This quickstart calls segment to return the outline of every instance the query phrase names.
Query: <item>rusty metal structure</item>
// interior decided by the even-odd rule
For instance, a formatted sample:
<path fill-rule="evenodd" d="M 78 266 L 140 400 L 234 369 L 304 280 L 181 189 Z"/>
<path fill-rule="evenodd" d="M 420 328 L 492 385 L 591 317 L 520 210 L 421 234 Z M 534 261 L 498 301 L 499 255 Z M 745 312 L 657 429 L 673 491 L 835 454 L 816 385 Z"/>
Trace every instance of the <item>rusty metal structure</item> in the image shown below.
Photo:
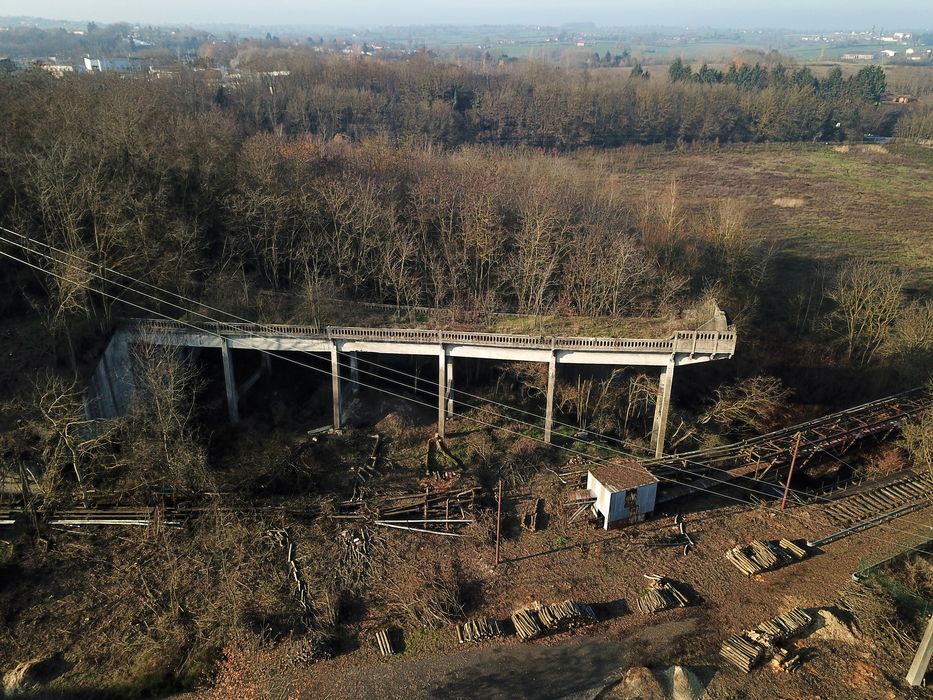
<path fill-rule="evenodd" d="M 733 480 L 751 480 L 757 483 L 780 484 L 796 455 L 795 470 L 801 474 L 806 468 L 830 459 L 841 459 L 854 448 L 871 439 L 882 441 L 898 431 L 904 422 L 933 404 L 933 392 L 928 388 L 916 388 L 743 441 L 711 449 L 688 452 L 645 462 L 644 466 L 661 480 L 668 479 L 689 483 L 670 486 L 659 500 L 666 501 L 700 488 L 707 489 Z"/>

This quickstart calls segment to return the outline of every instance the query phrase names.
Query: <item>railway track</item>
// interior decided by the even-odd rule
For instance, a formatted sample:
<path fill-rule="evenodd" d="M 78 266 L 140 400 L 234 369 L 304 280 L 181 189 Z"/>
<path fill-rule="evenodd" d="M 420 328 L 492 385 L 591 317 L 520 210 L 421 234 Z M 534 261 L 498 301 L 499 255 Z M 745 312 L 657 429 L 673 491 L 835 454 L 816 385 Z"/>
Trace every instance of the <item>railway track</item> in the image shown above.
<path fill-rule="evenodd" d="M 811 464 L 845 454 L 854 446 L 870 438 L 882 440 L 899 431 L 903 422 L 933 404 L 933 392 L 925 387 L 916 389 L 880 399 L 740 442 L 707 450 L 694 451 L 648 461 L 643 464 L 658 478 L 674 478 L 680 481 L 685 479 L 684 471 L 692 473 L 687 479 L 743 477 L 760 481 L 779 482 L 785 468 L 789 467 L 796 452 L 795 470 L 799 472 Z"/>
<path fill-rule="evenodd" d="M 888 483 L 840 497 L 825 505 L 823 510 L 837 526 L 847 527 L 915 505 L 921 505 L 933 500 L 933 476 L 912 474 Z"/>

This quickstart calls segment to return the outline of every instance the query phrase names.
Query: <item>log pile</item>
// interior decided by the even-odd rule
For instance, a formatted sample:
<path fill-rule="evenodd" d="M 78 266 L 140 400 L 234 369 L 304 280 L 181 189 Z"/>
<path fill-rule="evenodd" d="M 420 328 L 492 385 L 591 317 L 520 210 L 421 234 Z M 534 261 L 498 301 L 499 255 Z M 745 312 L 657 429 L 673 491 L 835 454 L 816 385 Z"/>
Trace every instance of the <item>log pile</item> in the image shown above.
<path fill-rule="evenodd" d="M 645 575 L 653 583 L 637 598 L 636 605 L 642 614 L 650 614 L 678 607 L 687 607 L 690 603 L 690 599 L 682 590 L 677 581 L 654 575 Z"/>
<path fill-rule="evenodd" d="M 538 616 L 537 611 L 533 609 L 522 609 L 515 612 L 511 615 L 511 619 L 516 631 L 517 636 L 523 641 L 535 638 L 542 633 L 542 628 Z"/>
<path fill-rule="evenodd" d="M 782 539 L 777 541 L 755 540 L 746 545 L 741 545 L 728 550 L 725 555 L 727 560 L 734 564 L 738 569 L 748 576 L 771 570 L 802 559 L 807 556 L 807 551 L 789 540 Z"/>
<path fill-rule="evenodd" d="M 383 656 L 389 656 L 394 655 L 395 651 L 390 638 L 388 629 L 384 629 L 377 632 L 376 635 L 377 644 L 380 652 Z"/>
<path fill-rule="evenodd" d="M 557 631 L 574 628 L 594 623 L 596 620 L 596 616 L 591 606 L 570 600 L 566 600 L 560 603 L 548 604 L 537 604 L 537 618 L 547 631 Z"/>
<path fill-rule="evenodd" d="M 747 636 L 752 640 L 766 647 L 774 645 L 779 642 L 794 636 L 814 622 L 812 616 L 799 608 L 794 608 L 789 612 L 762 623 L 753 629 L 746 632 Z"/>
<path fill-rule="evenodd" d="M 746 673 L 750 672 L 764 657 L 764 649 L 760 646 L 752 642 L 740 634 L 741 635 L 734 635 L 726 640 L 722 645 L 720 652 L 721 656 L 732 663 Z"/>
<path fill-rule="evenodd" d="M 770 657 L 779 668 L 791 672 L 801 664 L 800 654 L 795 651 L 790 651 L 779 643 L 797 635 L 812 624 L 813 618 L 809 613 L 799 608 L 795 608 L 790 611 L 760 624 L 754 628 L 732 636 L 723 643 L 720 652 L 721 656 L 747 673 L 764 659 Z"/>
<path fill-rule="evenodd" d="M 498 637 L 503 636 L 503 631 L 499 621 L 488 617 L 483 617 L 468 621 L 462 625 L 457 625 L 457 630 L 459 643 L 484 641 Z"/>

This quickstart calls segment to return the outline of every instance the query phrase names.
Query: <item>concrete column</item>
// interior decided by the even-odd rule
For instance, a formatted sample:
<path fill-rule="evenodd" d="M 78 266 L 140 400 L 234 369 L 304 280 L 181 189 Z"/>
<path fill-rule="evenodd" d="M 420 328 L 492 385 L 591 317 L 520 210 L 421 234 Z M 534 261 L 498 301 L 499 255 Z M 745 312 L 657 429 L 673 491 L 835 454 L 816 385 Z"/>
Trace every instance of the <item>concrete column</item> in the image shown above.
<path fill-rule="evenodd" d="M 239 422 L 238 402 L 238 397 L 233 364 L 230 350 L 227 339 L 223 337 L 221 346 L 224 376 L 229 416 L 231 423 L 235 424 Z"/>
<path fill-rule="evenodd" d="M 268 376 L 271 375 L 272 370 L 271 359 L 271 355 L 267 352 L 261 352 L 261 368 L 264 374 Z"/>
<path fill-rule="evenodd" d="M 549 360 L 548 369 L 548 380 L 546 396 L 545 439 L 545 443 L 551 443 L 551 437 L 553 422 L 553 412 L 554 394 L 556 379 L 556 352 L 552 352 Z"/>
<path fill-rule="evenodd" d="M 933 651 L 933 616 L 931 616 L 928 622 L 926 629 L 906 678 L 909 685 L 916 687 L 921 685 L 928 669 Z"/>
<path fill-rule="evenodd" d="M 657 399 L 652 432 L 651 445 L 655 452 L 655 457 L 660 458 L 663 454 L 669 411 L 674 369 L 673 357 L 659 377 L 659 389 Z"/>
<path fill-rule="evenodd" d="M 355 352 L 350 354 L 350 369 L 351 391 L 353 394 L 357 394 L 359 389 L 359 383 L 360 379 L 359 377 L 358 356 Z"/>
<path fill-rule="evenodd" d="M 446 389 L 447 405 L 446 409 L 448 418 L 454 416 L 454 400 L 453 396 L 454 386 L 454 366 L 452 358 L 447 358 L 446 363 Z"/>
<path fill-rule="evenodd" d="M 441 438 L 445 437 L 446 423 L 446 414 L 447 392 L 446 384 L 447 372 L 447 364 L 446 351 L 443 343 L 440 347 L 438 357 L 438 433 Z"/>
<path fill-rule="evenodd" d="M 332 385 L 333 407 L 333 426 L 334 430 L 341 430 L 341 398 L 340 375 L 338 359 L 338 350 L 336 341 L 332 341 L 331 346 L 331 365 Z"/>

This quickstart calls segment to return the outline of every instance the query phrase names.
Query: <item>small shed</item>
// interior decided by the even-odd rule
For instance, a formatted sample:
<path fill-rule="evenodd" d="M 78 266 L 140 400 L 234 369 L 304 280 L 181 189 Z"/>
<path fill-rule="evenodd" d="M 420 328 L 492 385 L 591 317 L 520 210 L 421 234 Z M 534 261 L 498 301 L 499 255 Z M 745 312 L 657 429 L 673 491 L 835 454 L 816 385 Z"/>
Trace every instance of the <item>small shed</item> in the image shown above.
<path fill-rule="evenodd" d="M 604 518 L 604 528 L 608 529 L 614 525 L 630 524 L 642 521 L 654 510 L 658 481 L 640 462 L 627 461 L 596 466 L 587 471 L 587 489 L 595 500 L 594 509 Z"/>

